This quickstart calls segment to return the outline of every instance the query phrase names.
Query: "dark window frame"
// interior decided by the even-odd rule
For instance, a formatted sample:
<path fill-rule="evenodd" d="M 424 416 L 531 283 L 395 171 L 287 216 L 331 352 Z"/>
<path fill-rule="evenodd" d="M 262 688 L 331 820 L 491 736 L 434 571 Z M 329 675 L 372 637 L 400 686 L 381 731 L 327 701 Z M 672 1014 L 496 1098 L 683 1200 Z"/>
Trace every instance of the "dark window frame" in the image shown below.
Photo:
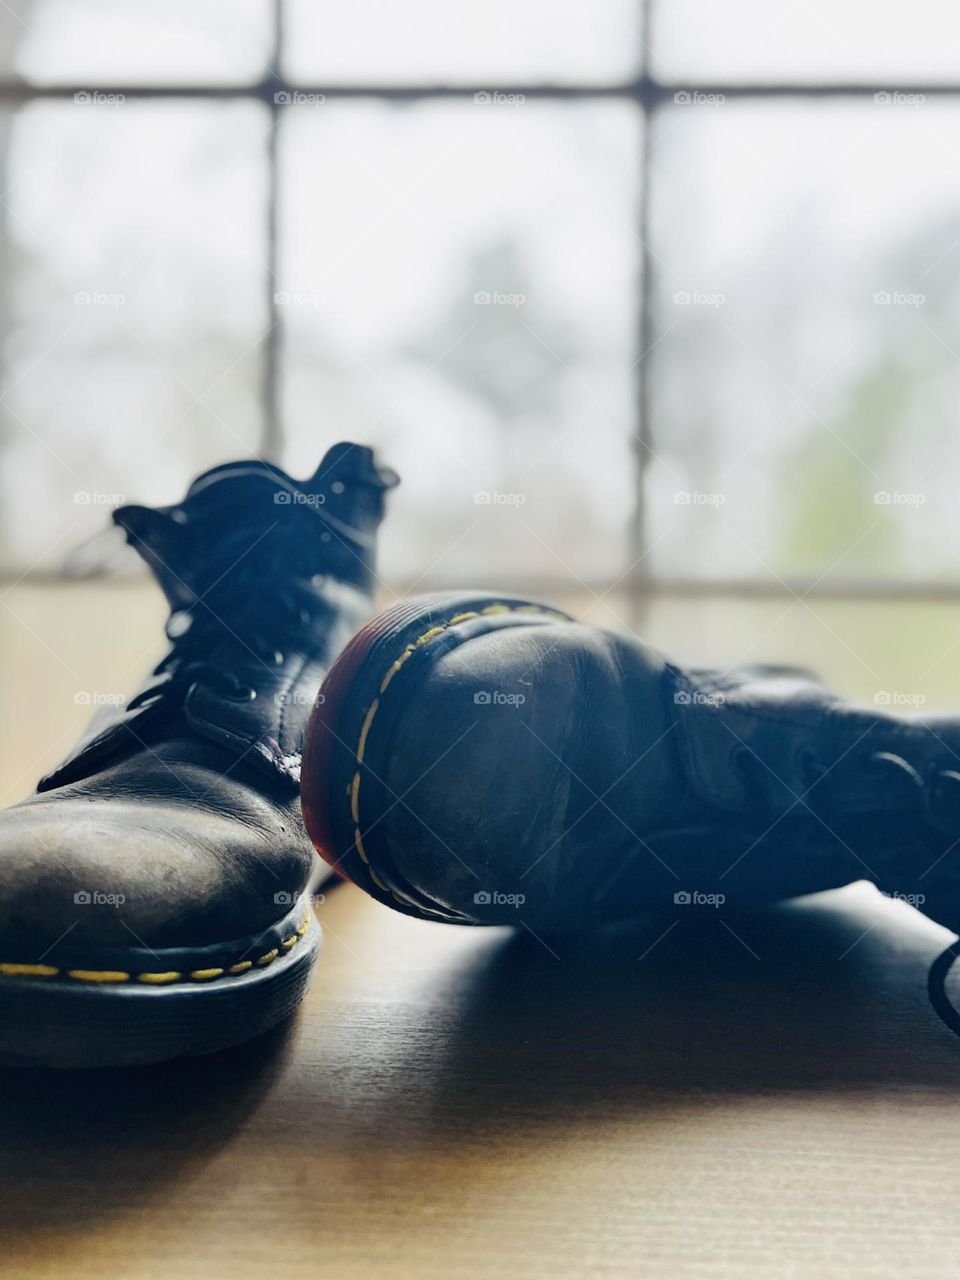
<path fill-rule="evenodd" d="M 655 179 L 648 139 L 658 112 L 673 103 L 678 93 L 693 91 L 723 95 L 726 100 L 852 100 L 868 102 L 888 84 L 843 82 L 665 82 L 652 74 L 650 60 L 653 0 L 641 0 L 642 49 L 637 77 L 620 83 L 498 83 L 498 91 L 523 95 L 526 100 L 581 102 L 612 100 L 635 105 L 642 120 L 637 221 L 640 246 L 640 281 L 636 309 L 636 409 L 632 440 L 634 460 L 634 509 L 628 531 L 627 560 L 633 563 L 646 544 L 645 473 L 652 446 L 648 354 L 656 343 L 655 259 L 650 246 L 650 193 Z M 262 341 L 262 364 L 260 456 L 279 461 L 284 442 L 280 395 L 283 332 L 281 314 L 275 299 L 278 262 L 278 217 L 281 199 L 278 144 L 285 95 L 322 94 L 328 100 L 366 99 L 388 103 L 470 99 L 487 85 L 416 84 L 402 86 L 370 83 L 320 84 L 291 80 L 283 72 L 284 0 L 272 0 L 270 46 L 265 75 L 256 82 L 219 85 L 200 83 L 182 85 L 97 83 L 96 91 L 123 94 L 127 100 L 250 101 L 261 103 L 270 113 L 271 125 L 267 135 L 267 168 L 265 301 L 270 322 Z M 652 595 L 762 599 L 795 597 L 876 600 L 957 601 L 960 586 L 875 580 L 702 579 L 694 575 L 656 575 L 645 556 L 622 579 L 623 588 L 635 602 Z M 39 101 L 67 101 L 91 88 L 89 84 L 34 85 L 27 82 L 0 82 L 0 102 L 16 107 Z M 960 97 L 960 83 L 898 83 L 898 90 L 933 97 Z M 0 571 L 0 583 L 63 580 L 62 573 L 33 569 L 19 574 L 15 569 Z M 610 582 L 589 583 L 576 580 L 538 581 L 542 589 L 608 591 Z"/>

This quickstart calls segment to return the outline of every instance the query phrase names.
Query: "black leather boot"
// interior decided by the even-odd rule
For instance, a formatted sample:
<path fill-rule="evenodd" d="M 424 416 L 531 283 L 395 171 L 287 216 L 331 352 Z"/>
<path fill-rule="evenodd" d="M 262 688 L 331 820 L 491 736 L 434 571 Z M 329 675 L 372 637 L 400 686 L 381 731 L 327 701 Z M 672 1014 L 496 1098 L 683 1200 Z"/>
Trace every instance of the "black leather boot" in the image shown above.
<path fill-rule="evenodd" d="M 0 814 L 0 1060 L 71 1067 L 126 1064 L 218 1050 L 264 1031 L 289 1013 L 305 993 L 320 941 L 307 890 L 315 859 L 303 828 L 298 793 L 302 741 L 310 709 L 330 660 L 371 613 L 375 534 L 393 475 L 377 468 L 367 448 L 343 443 L 330 450 L 311 479 L 302 483 L 258 460 L 221 466 L 197 478 L 179 505 L 156 510 L 127 505 L 113 517 L 150 566 L 170 604 L 170 651 L 135 698 L 94 721 L 81 743 L 30 799 Z"/>
<path fill-rule="evenodd" d="M 637 641 L 578 624 L 545 606 L 510 598 L 465 594 L 419 599 L 386 611 L 363 628 L 332 667 L 308 731 L 302 783 L 304 819 L 321 856 L 380 901 L 415 916 L 464 924 L 522 924 L 535 931 L 580 930 L 647 912 L 673 913 L 749 906 L 868 879 L 956 931 L 960 918 L 960 721 L 949 718 L 910 721 L 841 701 L 800 670 L 757 667 L 730 671 L 682 670 Z"/>

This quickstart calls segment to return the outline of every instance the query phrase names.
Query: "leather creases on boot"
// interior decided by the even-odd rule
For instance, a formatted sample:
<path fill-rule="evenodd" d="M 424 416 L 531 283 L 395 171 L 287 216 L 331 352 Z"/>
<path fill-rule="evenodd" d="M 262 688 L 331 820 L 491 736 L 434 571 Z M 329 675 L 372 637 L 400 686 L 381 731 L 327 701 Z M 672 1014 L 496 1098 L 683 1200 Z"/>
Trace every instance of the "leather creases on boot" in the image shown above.
<path fill-rule="evenodd" d="M 170 604 L 169 651 L 140 691 L 124 705 L 105 707 L 67 758 L 40 783 L 37 794 L 0 815 L 0 1013 L 15 1008 L 18 1018 L 0 1017 L 0 1058 L 65 1065 L 106 1065 L 208 1051 L 255 1034 L 282 1018 L 303 996 L 319 943 L 308 890 L 315 863 L 301 820 L 298 787 L 303 734 L 322 679 L 335 655 L 372 612 L 376 531 L 394 474 L 378 467 L 367 447 L 342 443 L 329 451 L 310 480 L 299 483 L 275 466 L 252 460 L 217 467 L 196 479 L 181 503 L 165 508 L 123 507 L 113 517 L 149 566 Z M 82 1024 L 93 1007 L 97 1033 Z"/>
<path fill-rule="evenodd" d="M 803 670 L 756 666 L 727 672 L 681 669 L 634 639 L 581 625 L 534 601 L 466 592 L 410 602 L 378 616 L 357 635 L 331 670 L 308 732 L 302 787 L 307 826 L 321 855 L 382 902 L 413 915 L 453 922 L 525 925 L 536 931 L 583 930 L 644 914 L 747 907 L 867 879 L 954 929 L 960 922 L 960 886 L 953 849 L 960 819 L 960 725 L 949 718 L 912 721 L 842 701 Z"/>

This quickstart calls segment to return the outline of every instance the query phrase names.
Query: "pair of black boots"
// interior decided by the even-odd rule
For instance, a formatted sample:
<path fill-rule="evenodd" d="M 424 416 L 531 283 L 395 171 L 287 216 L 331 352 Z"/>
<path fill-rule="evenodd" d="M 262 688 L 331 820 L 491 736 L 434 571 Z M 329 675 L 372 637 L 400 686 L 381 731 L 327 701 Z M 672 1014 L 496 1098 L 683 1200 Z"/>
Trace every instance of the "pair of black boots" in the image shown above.
<path fill-rule="evenodd" d="M 361 445 L 331 448 L 311 480 L 301 483 L 262 461 L 224 465 L 199 477 L 176 508 L 121 507 L 113 517 L 152 569 L 170 604 L 169 652 L 135 698 L 98 716 L 78 746 L 29 799 L 0 816 L 0 1062 L 60 1066 L 124 1065 L 222 1049 L 264 1031 L 290 1013 L 306 991 L 321 939 L 310 900 L 320 868 L 306 832 L 325 861 L 380 901 L 408 914 L 455 924 L 519 924 L 542 936 L 647 915 L 747 907 L 865 879 L 960 930 L 956 844 L 960 827 L 960 723 L 950 718 L 909 721 L 852 707 L 797 670 L 756 667 L 731 671 L 681 670 L 635 640 L 586 627 L 537 602 L 471 591 L 406 601 L 373 618 L 376 532 L 393 476 Z"/>

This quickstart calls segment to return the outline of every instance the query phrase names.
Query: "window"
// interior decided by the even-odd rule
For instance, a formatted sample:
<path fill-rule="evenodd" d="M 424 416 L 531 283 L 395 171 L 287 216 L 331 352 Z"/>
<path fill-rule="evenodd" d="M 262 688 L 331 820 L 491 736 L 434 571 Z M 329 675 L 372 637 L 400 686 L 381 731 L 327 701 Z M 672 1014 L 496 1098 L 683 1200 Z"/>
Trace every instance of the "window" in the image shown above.
<path fill-rule="evenodd" d="M 657 0 L 419 0 L 139 0 L 14 0 L 2 11 L 6 83 L 0 144 L 5 169 L 0 551 L 7 585 L 55 580 L 66 549 L 101 526 L 113 500 L 172 502 L 198 469 L 257 452 L 304 474 L 336 438 L 369 440 L 401 474 L 380 561 L 389 590 L 461 584 L 499 586 L 547 595 L 608 626 L 636 625 L 681 658 L 727 661 L 822 654 L 827 672 L 861 695 L 880 690 L 913 665 L 933 698 L 949 695 L 960 544 L 956 407 L 960 400 L 960 183 L 953 160 L 960 108 L 953 56 L 960 20 L 945 0 L 918 0 L 904 29 L 898 5 L 851 0 L 781 12 L 751 1 Z"/>

